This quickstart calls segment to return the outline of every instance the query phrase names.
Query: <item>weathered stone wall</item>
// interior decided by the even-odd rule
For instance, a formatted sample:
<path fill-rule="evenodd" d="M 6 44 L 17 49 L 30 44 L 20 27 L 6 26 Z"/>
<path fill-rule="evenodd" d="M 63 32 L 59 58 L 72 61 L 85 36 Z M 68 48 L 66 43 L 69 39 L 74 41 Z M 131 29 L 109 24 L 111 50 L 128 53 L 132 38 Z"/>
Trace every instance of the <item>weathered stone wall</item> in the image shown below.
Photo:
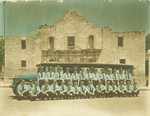
<path fill-rule="evenodd" d="M 35 74 L 37 73 L 36 64 L 39 63 L 40 63 L 41 57 L 41 51 L 39 47 L 39 44 L 36 38 L 37 37 L 23 37 L 7 36 L 5 40 L 5 78 L 15 77 L 14 76 L 15 74 L 19 75 L 20 74 Z M 21 40 L 26 40 L 26 49 L 21 49 Z M 21 67 L 21 60 L 26 60 L 26 67 Z"/>
<path fill-rule="evenodd" d="M 132 64 L 134 65 L 134 69 L 133 71 L 134 77 L 138 77 L 139 86 L 144 86 L 145 84 L 145 32 L 129 32 L 119 33 L 113 32 L 109 29 L 111 28 L 103 28 L 103 40 L 102 57 L 102 61 L 105 63 L 116 63 L 116 64 L 120 63 L 120 59 L 126 59 L 126 64 Z M 122 46 L 118 46 L 118 37 L 123 37 L 123 48 Z"/>
<path fill-rule="evenodd" d="M 67 48 L 67 37 L 70 36 L 75 36 L 75 49 L 85 49 L 89 48 L 88 39 L 89 36 L 92 35 L 94 36 L 94 48 L 97 49 L 101 49 L 102 47 L 101 29 L 99 25 L 94 25 L 84 20 L 82 16 L 80 16 L 78 12 L 74 10 L 69 10 L 61 20 L 57 22 L 52 26 L 43 27 L 42 29 L 38 29 L 36 32 L 36 36 L 37 36 L 42 39 L 42 49 L 49 49 L 49 38 L 50 36 L 54 37 L 54 48 L 58 50 L 66 50 Z"/>

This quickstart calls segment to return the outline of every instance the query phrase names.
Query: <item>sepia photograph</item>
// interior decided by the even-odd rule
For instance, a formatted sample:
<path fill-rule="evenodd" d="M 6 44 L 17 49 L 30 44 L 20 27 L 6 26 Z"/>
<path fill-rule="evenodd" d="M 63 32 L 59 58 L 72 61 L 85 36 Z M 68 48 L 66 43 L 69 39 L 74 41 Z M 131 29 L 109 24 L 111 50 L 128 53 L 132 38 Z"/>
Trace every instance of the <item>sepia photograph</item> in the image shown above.
<path fill-rule="evenodd" d="M 0 116 L 150 116 L 150 0 L 0 0 Z"/>

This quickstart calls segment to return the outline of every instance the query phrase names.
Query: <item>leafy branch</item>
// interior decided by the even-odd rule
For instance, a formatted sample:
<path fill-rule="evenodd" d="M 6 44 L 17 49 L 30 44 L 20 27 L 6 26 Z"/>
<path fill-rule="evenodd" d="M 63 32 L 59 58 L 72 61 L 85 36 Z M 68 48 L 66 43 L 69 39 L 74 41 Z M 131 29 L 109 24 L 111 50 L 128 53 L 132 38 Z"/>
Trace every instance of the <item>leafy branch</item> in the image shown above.
<path fill-rule="evenodd" d="M 39 25 L 39 29 L 41 29 L 41 28 L 49 25 L 46 24 L 44 25 Z"/>
<path fill-rule="evenodd" d="M 2 40 L 3 36 L 0 36 L 1 40 L 0 38 L 0 68 L 2 66 L 4 55 L 4 40 L 3 38 Z"/>

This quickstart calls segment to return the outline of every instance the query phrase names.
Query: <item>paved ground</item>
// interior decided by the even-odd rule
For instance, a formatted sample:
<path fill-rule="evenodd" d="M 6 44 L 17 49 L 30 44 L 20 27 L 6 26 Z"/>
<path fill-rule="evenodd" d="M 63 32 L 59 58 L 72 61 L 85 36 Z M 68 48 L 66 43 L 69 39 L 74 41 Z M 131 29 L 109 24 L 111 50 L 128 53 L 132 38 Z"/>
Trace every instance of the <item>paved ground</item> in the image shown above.
<path fill-rule="evenodd" d="M 139 97 L 134 97 L 128 98 L 130 97 L 120 98 L 104 98 L 88 99 L 68 100 L 54 100 L 34 101 L 32 102 L 28 100 L 25 100 L 19 101 L 13 98 L 14 94 L 10 88 L 0 88 L 0 116 L 47 116 L 51 115 L 52 116 L 101 116 L 149 116 L 150 114 L 150 91 L 141 91 Z"/>

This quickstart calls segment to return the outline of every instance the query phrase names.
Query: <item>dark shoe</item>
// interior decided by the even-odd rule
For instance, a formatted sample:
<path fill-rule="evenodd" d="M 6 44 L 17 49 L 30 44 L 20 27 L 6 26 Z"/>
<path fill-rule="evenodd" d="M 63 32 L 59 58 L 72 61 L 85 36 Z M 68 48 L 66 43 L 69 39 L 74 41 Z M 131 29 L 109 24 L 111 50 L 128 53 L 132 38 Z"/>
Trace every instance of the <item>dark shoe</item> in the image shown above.
<path fill-rule="evenodd" d="M 37 99 L 33 98 L 31 99 L 29 100 L 31 101 L 35 101 Z"/>
<path fill-rule="evenodd" d="M 43 98 L 39 98 L 40 102 L 42 99 Z"/>
<path fill-rule="evenodd" d="M 17 98 L 17 100 L 22 100 L 22 98 Z"/>

